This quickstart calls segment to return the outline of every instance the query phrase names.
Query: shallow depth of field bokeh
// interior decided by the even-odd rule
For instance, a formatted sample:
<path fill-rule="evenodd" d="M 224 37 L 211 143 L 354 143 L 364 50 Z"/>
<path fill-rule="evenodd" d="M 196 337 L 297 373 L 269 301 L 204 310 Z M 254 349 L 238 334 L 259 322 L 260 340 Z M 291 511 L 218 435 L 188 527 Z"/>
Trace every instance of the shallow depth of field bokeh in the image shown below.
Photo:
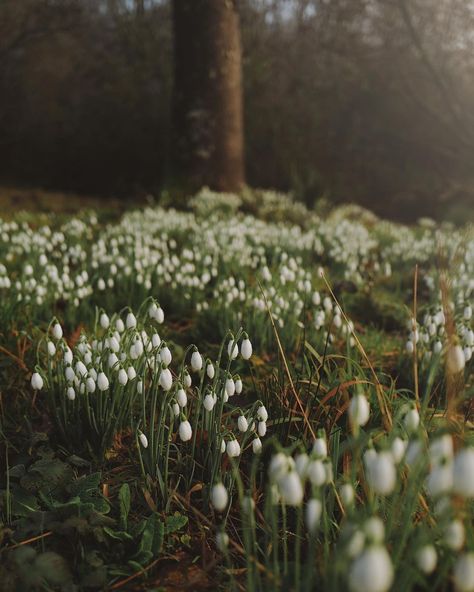
<path fill-rule="evenodd" d="M 470 2 L 422 0 L 240 0 L 7 0 L 0 5 L 0 588 L 1 592 L 116 590 L 385 591 L 474 591 L 474 244 L 473 123 L 474 7 Z"/>

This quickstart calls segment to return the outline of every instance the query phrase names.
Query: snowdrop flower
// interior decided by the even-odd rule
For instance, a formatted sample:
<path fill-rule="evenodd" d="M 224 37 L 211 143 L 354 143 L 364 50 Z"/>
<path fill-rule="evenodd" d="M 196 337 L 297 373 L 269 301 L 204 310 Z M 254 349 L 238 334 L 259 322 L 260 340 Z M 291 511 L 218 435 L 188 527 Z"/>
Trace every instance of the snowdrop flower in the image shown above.
<path fill-rule="evenodd" d="M 454 460 L 453 479 L 454 491 L 459 495 L 466 498 L 474 498 L 474 447 L 468 446 L 458 452 Z"/>
<path fill-rule="evenodd" d="M 468 552 L 460 556 L 457 560 L 454 566 L 453 577 L 456 592 L 474 592 L 474 552 Z"/>
<path fill-rule="evenodd" d="M 191 367 L 194 372 L 197 372 L 201 370 L 203 365 L 203 361 L 201 356 L 199 352 L 196 350 L 192 352 L 191 361 Z"/>
<path fill-rule="evenodd" d="M 322 502 L 318 499 L 315 498 L 308 501 L 305 510 L 305 520 L 306 526 L 308 530 L 311 534 L 315 533 L 319 525 L 320 519 L 322 512 Z"/>
<path fill-rule="evenodd" d="M 119 360 L 118 359 L 115 353 L 111 353 L 108 357 L 108 364 L 109 368 L 113 368 L 117 365 Z"/>
<path fill-rule="evenodd" d="M 163 309 L 159 306 L 156 312 L 155 316 L 155 320 L 160 324 L 162 324 L 164 321 L 164 313 Z"/>
<path fill-rule="evenodd" d="M 435 497 L 447 493 L 452 489 L 453 483 L 453 470 L 452 463 L 448 461 L 445 461 L 433 466 L 427 478 L 426 485 L 427 490 L 432 497 Z"/>
<path fill-rule="evenodd" d="M 126 327 L 127 329 L 131 329 L 136 328 L 137 324 L 137 322 L 136 318 L 132 312 L 130 312 L 127 314 L 126 321 Z"/>
<path fill-rule="evenodd" d="M 153 333 L 151 341 L 153 349 L 154 348 L 158 348 L 161 344 L 161 339 L 158 333 Z"/>
<path fill-rule="evenodd" d="M 43 387 L 43 379 L 39 373 L 37 372 L 36 372 L 32 374 L 31 381 L 31 385 L 34 390 L 41 390 Z"/>
<path fill-rule="evenodd" d="M 76 364 L 75 371 L 76 369 L 76 374 L 81 377 L 85 377 L 87 374 L 87 369 L 83 362 L 82 361 L 78 361 Z"/>
<path fill-rule="evenodd" d="M 391 452 L 395 463 L 397 464 L 401 462 L 405 454 L 407 447 L 408 443 L 398 436 L 394 438 L 391 447 Z"/>
<path fill-rule="evenodd" d="M 240 432 L 245 433 L 248 429 L 248 422 L 245 416 L 244 415 L 240 415 L 237 422 L 238 428 Z"/>
<path fill-rule="evenodd" d="M 463 315 L 464 320 L 470 320 L 472 317 L 472 307 L 469 305 L 464 308 Z"/>
<path fill-rule="evenodd" d="M 243 385 L 242 381 L 239 376 L 235 381 L 235 394 L 240 394 L 242 393 Z"/>
<path fill-rule="evenodd" d="M 390 452 L 382 451 L 375 456 L 368 464 L 366 467 L 367 475 L 367 480 L 370 486 L 377 495 L 388 495 L 393 492 L 396 482 L 396 470 L 394 464 L 393 457 Z"/>
<path fill-rule="evenodd" d="M 267 426 L 265 421 L 259 421 L 258 424 L 257 428 L 257 432 L 260 437 L 264 437 L 266 433 L 267 429 Z"/>
<path fill-rule="evenodd" d="M 411 433 L 415 432 L 418 428 L 420 422 L 420 418 L 418 410 L 413 406 L 406 414 L 403 421 L 405 428 L 407 432 Z"/>
<path fill-rule="evenodd" d="M 187 403 L 187 397 L 186 392 L 181 387 L 177 392 L 176 398 L 178 403 L 180 407 L 185 407 Z"/>
<path fill-rule="evenodd" d="M 449 523 L 444 532 L 444 541 L 447 546 L 454 551 L 457 551 L 461 549 L 464 543 L 465 539 L 465 531 L 463 523 L 459 520 L 454 520 Z"/>
<path fill-rule="evenodd" d="M 75 399 L 76 395 L 74 388 L 70 386 L 70 387 L 67 388 L 66 394 L 69 400 L 73 401 Z"/>
<path fill-rule="evenodd" d="M 299 453 L 295 458 L 295 468 L 297 472 L 301 479 L 305 479 L 307 475 L 307 469 L 309 462 L 309 456 L 305 453 Z"/>
<path fill-rule="evenodd" d="M 233 379 L 230 376 L 226 379 L 225 384 L 225 390 L 228 396 L 228 397 L 232 397 L 234 395 L 235 391 L 235 384 Z"/>
<path fill-rule="evenodd" d="M 92 393 L 95 392 L 96 388 L 96 383 L 95 381 L 92 377 L 88 377 L 86 380 L 86 389 L 88 393 Z"/>
<path fill-rule="evenodd" d="M 227 453 L 229 457 L 237 457 L 239 456 L 241 451 L 239 442 L 235 439 L 232 439 L 227 442 L 226 449 Z"/>
<path fill-rule="evenodd" d="M 143 392 L 143 382 L 144 381 L 141 380 L 137 381 L 137 392 L 138 394 L 142 394 Z"/>
<path fill-rule="evenodd" d="M 252 449 L 254 454 L 258 454 L 261 452 L 262 448 L 262 443 L 259 437 L 255 437 L 252 442 Z"/>
<path fill-rule="evenodd" d="M 223 532 L 218 532 L 216 535 L 216 545 L 218 549 L 222 552 L 225 552 L 228 546 L 229 540 L 227 533 Z"/>
<path fill-rule="evenodd" d="M 222 483 L 218 483 L 212 487 L 210 498 L 211 498 L 211 502 L 214 508 L 219 512 L 223 512 L 227 506 L 228 502 L 228 493 L 226 487 Z"/>
<path fill-rule="evenodd" d="M 128 380 L 128 376 L 126 371 L 122 368 L 119 371 L 118 376 L 118 380 L 121 385 L 124 386 L 127 384 Z"/>
<path fill-rule="evenodd" d="M 241 344 L 241 354 L 243 359 L 246 360 L 250 359 L 252 355 L 253 350 L 252 345 L 248 337 L 247 337 L 245 338 L 244 338 Z"/>
<path fill-rule="evenodd" d="M 180 414 L 180 408 L 178 404 L 176 402 L 172 404 L 172 410 L 175 417 L 178 417 Z"/>
<path fill-rule="evenodd" d="M 192 384 L 192 380 L 190 374 L 186 371 L 185 371 L 183 379 L 184 384 L 186 388 L 190 388 Z"/>
<path fill-rule="evenodd" d="M 367 548 L 354 560 L 350 567 L 348 577 L 349 589 L 353 592 L 387 592 L 390 588 L 392 584 L 394 576 L 394 571 L 390 557 L 386 549 L 381 545 L 375 545 Z"/>
<path fill-rule="evenodd" d="M 64 355 L 64 362 L 67 364 L 72 364 L 73 359 L 73 355 L 71 350 L 68 346 L 65 350 Z"/>
<path fill-rule="evenodd" d="M 204 408 L 209 412 L 214 408 L 216 401 L 212 395 L 213 394 L 208 393 L 204 398 L 203 403 Z"/>
<path fill-rule="evenodd" d="M 236 358 L 238 354 L 238 344 L 233 340 L 235 339 L 231 339 L 228 344 L 228 346 L 227 350 L 229 358 L 232 360 Z"/>
<path fill-rule="evenodd" d="M 278 485 L 282 503 L 292 506 L 298 506 L 302 503 L 304 492 L 300 477 L 295 470 L 291 470 L 282 475 L 278 480 Z"/>
<path fill-rule="evenodd" d="M 258 419 L 264 422 L 266 422 L 268 419 L 268 413 L 265 407 L 266 406 L 261 405 L 257 410 L 257 415 Z"/>
<path fill-rule="evenodd" d="M 418 567 L 423 573 L 427 574 L 431 574 L 434 570 L 436 566 L 437 562 L 437 555 L 436 550 L 434 546 L 430 544 L 426 544 L 417 550 L 415 557 L 416 563 Z"/>
<path fill-rule="evenodd" d="M 356 426 L 364 426 L 368 422 L 370 414 L 370 407 L 369 403 L 364 395 L 356 395 L 351 399 L 348 410 L 351 423 Z"/>
<path fill-rule="evenodd" d="M 102 313 L 100 317 L 100 324 L 103 329 L 108 329 L 110 322 L 109 318 L 106 313 Z"/>
<path fill-rule="evenodd" d="M 65 377 L 68 382 L 73 382 L 76 377 L 76 376 L 72 367 L 71 366 L 67 366 L 65 370 Z"/>
<path fill-rule="evenodd" d="M 125 326 L 122 320 L 123 319 L 118 318 L 115 323 L 116 330 L 120 333 L 121 333 L 125 330 Z"/>
<path fill-rule="evenodd" d="M 464 369 L 465 365 L 465 359 L 463 350 L 460 345 L 451 345 L 448 350 L 446 359 L 447 369 L 448 373 L 454 375 L 460 373 Z"/>
<path fill-rule="evenodd" d="M 226 443 L 224 439 L 221 440 L 220 451 L 222 455 L 226 450 Z"/>
<path fill-rule="evenodd" d="M 169 369 L 165 367 L 161 371 L 159 379 L 159 383 L 162 388 L 166 391 L 168 391 L 171 389 L 173 380 L 172 375 Z"/>
<path fill-rule="evenodd" d="M 321 435 L 316 438 L 313 444 L 313 448 L 312 449 L 314 454 L 318 455 L 317 456 L 325 458 L 326 457 L 328 452 L 326 439 L 325 437 Z"/>
<path fill-rule="evenodd" d="M 318 487 L 323 485 L 326 481 L 326 472 L 324 464 L 321 460 L 317 459 L 309 462 L 307 469 L 307 475 L 310 480 L 312 484 Z"/>
<path fill-rule="evenodd" d="M 215 370 L 213 364 L 210 362 L 208 362 L 206 367 L 206 371 L 208 378 L 212 380 L 214 378 L 215 374 Z"/>
<path fill-rule="evenodd" d="M 102 372 L 101 371 L 98 375 L 97 380 L 97 385 L 100 391 L 106 391 L 109 387 L 109 381 L 106 375 Z"/>
<path fill-rule="evenodd" d="M 162 363 L 166 366 L 167 366 L 171 363 L 172 359 L 172 357 L 170 349 L 166 346 L 165 346 L 161 349 L 160 354 L 160 359 Z"/>
<path fill-rule="evenodd" d="M 405 459 L 406 464 L 411 467 L 417 463 L 424 456 L 422 455 L 423 449 L 423 442 L 419 439 L 412 439 L 408 444 Z"/>
<path fill-rule="evenodd" d="M 380 544 L 383 542 L 385 534 L 385 528 L 383 523 L 381 519 L 377 516 L 373 516 L 365 521 L 364 526 L 364 531 L 367 538 L 370 543 L 375 544 Z"/>
<path fill-rule="evenodd" d="M 55 323 L 53 327 L 52 328 L 52 332 L 53 336 L 56 340 L 60 340 L 61 339 L 63 335 L 63 331 L 61 326 L 59 323 Z"/>
<path fill-rule="evenodd" d="M 441 353 L 442 349 L 442 345 L 441 341 L 437 340 L 434 344 L 433 346 L 433 350 L 435 354 L 437 354 Z"/>
<path fill-rule="evenodd" d="M 54 356 L 56 352 L 56 348 L 53 342 L 52 341 L 48 341 L 47 347 L 49 356 Z"/>
<path fill-rule="evenodd" d="M 136 377 L 136 372 L 134 367 L 133 366 L 129 366 L 127 370 L 127 375 L 129 380 L 134 380 Z"/>
<path fill-rule="evenodd" d="M 349 483 L 344 483 L 340 488 L 339 492 L 343 506 L 346 508 L 350 507 L 354 503 L 355 495 L 353 486 Z"/>
<path fill-rule="evenodd" d="M 146 436 L 143 432 L 139 432 L 139 440 L 142 447 L 146 449 L 148 446 L 148 440 Z"/>
<path fill-rule="evenodd" d="M 189 421 L 185 420 L 180 423 L 179 428 L 179 436 L 181 440 L 181 441 L 185 442 L 190 440 L 192 436 L 192 429 L 190 424 Z"/>

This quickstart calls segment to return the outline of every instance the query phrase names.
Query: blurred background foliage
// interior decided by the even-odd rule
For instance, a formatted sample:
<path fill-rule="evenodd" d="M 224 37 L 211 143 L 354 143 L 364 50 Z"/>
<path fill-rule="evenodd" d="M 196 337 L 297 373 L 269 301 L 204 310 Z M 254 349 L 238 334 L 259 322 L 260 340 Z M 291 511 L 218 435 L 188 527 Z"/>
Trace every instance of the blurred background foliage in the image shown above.
<path fill-rule="evenodd" d="M 290 192 L 309 205 L 324 197 L 332 202 L 353 201 L 373 209 L 376 213 L 406 221 L 425 215 L 462 221 L 474 214 L 474 2 L 465 0 L 239 0 L 243 60 L 247 184 Z M 171 3 L 167 0 L 2 0 L 0 7 L 0 182 L 5 185 L 24 185 L 118 197 L 157 195 L 166 188 L 170 164 L 173 45 Z"/>

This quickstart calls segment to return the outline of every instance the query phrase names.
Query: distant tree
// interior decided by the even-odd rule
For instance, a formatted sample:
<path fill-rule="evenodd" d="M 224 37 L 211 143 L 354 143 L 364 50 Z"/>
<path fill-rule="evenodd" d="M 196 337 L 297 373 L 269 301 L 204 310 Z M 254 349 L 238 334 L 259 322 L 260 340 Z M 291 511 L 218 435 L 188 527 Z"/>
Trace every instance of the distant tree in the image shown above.
<path fill-rule="evenodd" d="M 194 190 L 203 185 L 222 191 L 238 190 L 245 182 L 240 30 L 236 0 L 173 0 L 174 56 L 174 86 L 173 109 L 174 133 L 172 170 L 174 183 L 183 189 Z"/>

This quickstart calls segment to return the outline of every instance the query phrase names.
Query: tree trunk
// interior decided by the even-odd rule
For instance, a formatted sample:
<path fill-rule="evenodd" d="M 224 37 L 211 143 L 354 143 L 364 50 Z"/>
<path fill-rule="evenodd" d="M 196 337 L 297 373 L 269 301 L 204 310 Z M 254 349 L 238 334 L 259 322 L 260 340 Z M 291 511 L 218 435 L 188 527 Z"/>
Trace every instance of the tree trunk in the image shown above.
<path fill-rule="evenodd" d="M 173 158 L 173 183 L 184 190 L 193 191 L 205 185 L 219 191 L 237 191 L 245 183 L 244 162 L 240 32 L 236 0 L 173 0 L 173 11 L 175 75 L 173 105 L 174 135 Z"/>

